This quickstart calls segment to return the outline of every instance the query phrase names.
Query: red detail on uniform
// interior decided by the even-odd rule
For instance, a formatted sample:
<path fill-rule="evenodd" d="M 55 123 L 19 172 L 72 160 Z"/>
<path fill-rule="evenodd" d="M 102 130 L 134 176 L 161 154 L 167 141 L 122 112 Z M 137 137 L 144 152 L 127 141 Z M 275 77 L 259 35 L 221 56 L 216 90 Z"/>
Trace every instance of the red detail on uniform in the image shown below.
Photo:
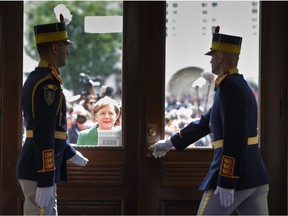
<path fill-rule="evenodd" d="M 42 153 L 43 167 L 42 172 L 50 171 L 55 170 L 54 157 L 54 151 L 51 149 L 47 150 L 43 150 Z"/>
<path fill-rule="evenodd" d="M 59 71 L 53 66 L 49 64 L 48 67 L 51 71 L 54 77 L 61 83 L 63 82 L 59 74 Z"/>
<path fill-rule="evenodd" d="M 229 69 L 228 71 L 226 71 L 222 74 L 226 75 L 229 75 L 230 74 Z"/>
<path fill-rule="evenodd" d="M 231 157 L 224 155 L 223 154 L 222 161 L 220 169 L 220 173 L 218 173 L 222 176 L 233 178 L 234 177 L 233 175 L 235 162 L 235 158 L 233 157 Z"/>
<path fill-rule="evenodd" d="M 215 33 L 219 33 L 220 29 L 220 26 L 217 26 L 215 29 Z"/>

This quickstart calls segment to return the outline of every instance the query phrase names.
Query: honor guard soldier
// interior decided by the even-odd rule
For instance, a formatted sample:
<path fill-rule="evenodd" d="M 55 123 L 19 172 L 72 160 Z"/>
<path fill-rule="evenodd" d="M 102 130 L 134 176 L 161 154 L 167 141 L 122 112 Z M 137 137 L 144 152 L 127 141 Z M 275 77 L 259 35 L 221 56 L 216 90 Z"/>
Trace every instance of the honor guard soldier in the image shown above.
<path fill-rule="evenodd" d="M 66 126 L 66 103 L 64 94 L 62 92 L 62 81 L 58 69 L 65 65 L 66 58 L 69 54 L 68 47 L 72 43 L 68 38 L 63 16 L 60 14 L 60 22 L 56 23 L 40 25 L 34 27 L 37 49 L 40 56 L 40 61 L 38 66 L 29 75 L 23 87 L 21 106 L 23 111 L 25 127 L 26 127 L 26 138 L 17 161 L 17 175 L 25 198 L 24 205 L 24 215 L 57 215 L 56 184 L 61 180 L 67 180 L 66 160 L 70 160 L 80 166 L 85 166 L 88 161 L 82 154 L 75 149 L 66 141 L 67 137 Z"/>
<path fill-rule="evenodd" d="M 198 210 L 198 215 L 227 215 L 232 214 L 235 209 L 238 214 L 261 215 L 268 215 L 268 208 L 267 199 L 269 187 L 268 173 L 263 161 L 258 143 L 257 128 L 257 105 L 255 96 L 242 75 L 238 73 L 237 65 L 241 48 L 242 38 L 237 36 L 222 34 L 219 33 L 219 27 L 216 27 L 210 51 L 205 54 L 211 56 L 211 61 L 212 73 L 218 76 L 215 81 L 215 93 L 213 105 L 207 113 L 202 115 L 200 119 L 191 123 L 168 139 L 161 140 L 150 146 L 154 157 L 162 157 L 172 148 L 182 150 L 199 139 L 210 133 L 213 143 L 214 157 L 207 175 L 200 186 L 200 190 L 204 191 L 203 197 Z"/>

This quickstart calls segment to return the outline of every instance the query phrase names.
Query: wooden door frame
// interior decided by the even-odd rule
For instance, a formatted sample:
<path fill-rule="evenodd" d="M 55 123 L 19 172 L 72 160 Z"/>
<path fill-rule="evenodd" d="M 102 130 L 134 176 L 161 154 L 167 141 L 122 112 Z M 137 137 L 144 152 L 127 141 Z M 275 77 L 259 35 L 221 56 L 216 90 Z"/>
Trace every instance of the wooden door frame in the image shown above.
<path fill-rule="evenodd" d="M 11 1 L 2 2 L 1 0 L 0 5 L 0 69 L 0 121 L 1 137 L 0 150 L 0 165 L 1 169 L 0 180 L 0 214 L 16 214 L 17 196 L 17 188 L 16 173 L 15 169 L 18 156 L 18 150 L 21 146 L 22 134 L 22 117 L 20 109 L 20 98 L 22 86 L 23 66 L 23 1 Z"/>
<path fill-rule="evenodd" d="M 153 137 L 154 140 L 165 132 L 158 129 L 164 127 L 164 113 L 165 53 L 165 27 L 166 1 L 151 2 L 147 1 L 124 2 L 124 16 L 123 65 L 123 93 L 122 97 L 123 105 L 123 126 L 124 134 L 123 141 L 127 144 L 126 148 L 126 152 L 130 157 L 131 161 L 137 161 L 137 164 L 130 164 L 131 170 L 135 170 L 135 181 L 137 178 L 137 199 L 136 203 L 137 208 L 131 209 L 130 214 L 145 214 L 147 211 L 146 207 L 147 199 L 145 191 L 147 186 L 146 180 L 147 170 L 147 165 L 146 156 L 148 152 L 147 140 L 147 129 L 151 124 L 157 128 L 157 136 Z M 158 85 L 157 89 L 151 88 L 150 83 L 152 79 L 157 81 Z M 147 121 L 147 113 L 153 113 L 152 110 L 158 110 Z M 154 107 L 160 103 L 163 107 Z"/>
<path fill-rule="evenodd" d="M 287 66 L 286 61 L 287 33 L 285 29 L 288 6 L 287 2 L 261 2 L 261 30 L 261 58 L 261 76 L 260 80 L 261 94 L 260 131 L 263 154 L 269 170 L 271 178 L 269 200 L 270 214 L 287 214 L 287 85 Z M 22 85 L 23 33 L 23 1 L 14 2 L 0 2 L 0 75 L 0 92 L 1 96 L 0 123 L 1 136 L 0 151 L 0 214 L 16 214 L 17 186 L 15 171 L 18 150 L 22 137 L 22 120 L 20 108 L 20 102 Z M 136 34 L 128 36 L 126 43 L 128 50 L 123 64 L 129 72 L 123 85 L 126 90 L 123 96 L 125 112 L 124 142 L 132 143 L 126 146 L 128 154 L 135 160 L 146 151 L 146 133 L 147 125 L 145 113 L 148 108 L 144 106 L 150 97 L 138 85 L 147 69 L 143 69 L 148 60 L 154 62 L 153 58 L 144 53 L 140 54 L 144 50 L 151 53 L 144 45 L 148 46 L 148 37 L 149 29 L 143 30 L 143 18 L 149 15 L 153 2 L 131 2 L 126 6 L 136 9 L 129 12 L 129 16 L 137 18 L 137 20 L 126 19 L 128 30 Z M 139 188 L 136 196 L 141 197 L 145 183 L 145 178 L 139 172 L 145 171 L 146 161 L 142 160 L 136 164 L 130 164 L 135 171 L 131 174 L 136 176 L 137 183 L 131 181 L 135 188 Z M 134 200 L 128 210 L 129 214 L 138 214 L 138 210 L 145 213 L 145 206 L 141 202 L 147 200 L 143 199 Z M 138 153 L 138 147 L 132 146 L 134 142 L 142 148 Z M 133 105 L 125 106 L 132 101 Z M 157 15 L 155 10 L 153 16 Z M 133 116 L 140 116 L 134 119 Z"/>
<path fill-rule="evenodd" d="M 261 96 L 260 100 L 261 104 L 260 127 L 261 148 L 270 174 L 269 208 L 271 214 L 287 214 L 287 132 L 288 130 L 287 125 L 288 121 L 287 116 L 287 97 L 288 99 L 287 86 L 288 79 L 287 70 L 287 60 L 288 34 L 284 27 L 288 18 L 287 9 L 288 11 L 288 2 L 282 2 L 262 1 L 260 9 L 260 69 L 260 86 Z"/>

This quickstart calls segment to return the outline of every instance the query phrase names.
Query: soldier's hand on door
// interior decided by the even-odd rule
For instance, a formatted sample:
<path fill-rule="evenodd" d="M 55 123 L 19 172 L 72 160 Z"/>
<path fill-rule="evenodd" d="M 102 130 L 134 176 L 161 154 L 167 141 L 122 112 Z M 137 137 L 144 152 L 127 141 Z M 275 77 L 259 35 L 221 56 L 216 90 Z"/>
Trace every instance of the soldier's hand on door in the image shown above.
<path fill-rule="evenodd" d="M 152 152 L 152 155 L 156 158 L 160 158 L 166 155 L 167 152 L 174 147 L 170 139 L 168 138 L 169 139 L 160 140 L 156 143 L 150 146 L 149 145 L 149 150 L 153 151 Z"/>
<path fill-rule="evenodd" d="M 86 166 L 89 160 L 82 155 L 79 151 L 76 151 L 76 153 L 73 157 L 69 159 L 71 161 L 75 164 L 79 166 L 84 166 L 82 167 Z"/>

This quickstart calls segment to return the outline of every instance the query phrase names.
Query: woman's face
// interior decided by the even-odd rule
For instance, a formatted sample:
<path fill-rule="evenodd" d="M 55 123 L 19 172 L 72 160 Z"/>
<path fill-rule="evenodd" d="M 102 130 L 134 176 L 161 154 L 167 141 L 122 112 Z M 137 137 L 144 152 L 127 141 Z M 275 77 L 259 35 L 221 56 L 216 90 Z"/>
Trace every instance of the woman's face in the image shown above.
<path fill-rule="evenodd" d="M 116 113 L 113 105 L 107 105 L 100 109 L 99 110 L 95 115 L 95 118 L 99 125 L 99 129 L 102 130 L 111 130 L 115 124 L 116 121 L 118 117 Z"/>

